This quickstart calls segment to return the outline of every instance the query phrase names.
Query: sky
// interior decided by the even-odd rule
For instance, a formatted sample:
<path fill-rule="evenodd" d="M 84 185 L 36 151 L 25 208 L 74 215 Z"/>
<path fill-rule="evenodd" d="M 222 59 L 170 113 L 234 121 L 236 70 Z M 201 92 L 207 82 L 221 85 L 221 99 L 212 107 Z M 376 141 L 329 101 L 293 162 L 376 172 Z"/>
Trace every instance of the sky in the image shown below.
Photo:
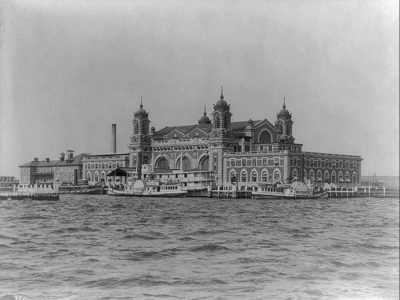
<path fill-rule="evenodd" d="M 314 0 L 296 1 L 292 0 L 246 1 L 242 0 L 192 1 L 30 0 L 0 1 L 0 175 L 19 176 L 19 165 L 31 161 L 34 157 L 58 159 L 60 153 L 72 148 L 77 153 L 106 153 L 111 151 L 111 123 L 117 123 L 117 152 L 126 152 L 132 130 L 132 115 L 139 107 L 141 95 L 152 125 L 157 129 L 167 126 L 196 124 L 206 106 L 209 117 L 220 94 L 220 86 L 224 87 L 225 100 L 231 105 L 232 121 L 269 119 L 273 124 L 285 98 L 287 107 L 294 119 L 293 132 L 296 142 L 304 145 L 302 150 L 309 151 L 359 155 L 363 158 L 362 175 L 399 175 L 399 9 L 397 1 L 343 0 L 321 1 Z"/>

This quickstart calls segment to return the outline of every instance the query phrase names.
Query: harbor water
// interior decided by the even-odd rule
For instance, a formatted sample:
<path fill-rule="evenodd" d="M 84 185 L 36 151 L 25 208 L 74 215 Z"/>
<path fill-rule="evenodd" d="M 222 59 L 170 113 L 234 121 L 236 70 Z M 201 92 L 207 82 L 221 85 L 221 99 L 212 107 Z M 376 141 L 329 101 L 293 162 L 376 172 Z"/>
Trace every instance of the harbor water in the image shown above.
<path fill-rule="evenodd" d="M 105 195 L 61 195 L 59 201 L 0 201 L 0 299 L 203 299 L 399 299 L 399 199 L 356 198 L 319 200 L 270 200 L 236 199 L 180 198 L 173 199 L 113 197 Z"/>

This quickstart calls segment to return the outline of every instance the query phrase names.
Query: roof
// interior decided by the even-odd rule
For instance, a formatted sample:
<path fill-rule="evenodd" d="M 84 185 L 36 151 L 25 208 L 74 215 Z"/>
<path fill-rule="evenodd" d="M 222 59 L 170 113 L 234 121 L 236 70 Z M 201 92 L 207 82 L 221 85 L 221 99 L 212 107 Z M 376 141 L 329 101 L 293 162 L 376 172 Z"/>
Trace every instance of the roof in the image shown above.
<path fill-rule="evenodd" d="M 45 161 L 32 161 L 19 166 L 20 167 L 48 167 L 54 167 L 59 166 L 57 167 L 68 166 L 73 166 L 80 165 L 82 164 L 82 160 L 87 154 L 82 153 L 84 154 L 75 155 L 71 160 L 66 159 L 62 161 L 60 160 L 51 160 L 47 162 Z"/>
<path fill-rule="evenodd" d="M 208 133 L 212 131 L 213 125 L 211 124 L 196 124 L 194 125 L 170 126 L 167 126 L 161 129 L 154 134 L 157 136 L 162 136 L 166 135 L 173 130 L 177 130 L 183 133 L 184 134 L 186 134 L 195 128 L 198 128 Z M 231 127 L 233 131 L 237 131 L 244 130 L 247 125 L 248 125 L 249 121 L 240 121 L 236 122 L 231 122 Z M 255 124 L 262 121 L 263 120 L 256 120 L 252 122 Z"/>
<path fill-rule="evenodd" d="M 121 167 L 122 168 L 117 168 L 111 171 L 106 175 L 109 176 L 127 176 L 128 173 L 136 172 L 136 170 L 135 168 L 131 168 Z"/>

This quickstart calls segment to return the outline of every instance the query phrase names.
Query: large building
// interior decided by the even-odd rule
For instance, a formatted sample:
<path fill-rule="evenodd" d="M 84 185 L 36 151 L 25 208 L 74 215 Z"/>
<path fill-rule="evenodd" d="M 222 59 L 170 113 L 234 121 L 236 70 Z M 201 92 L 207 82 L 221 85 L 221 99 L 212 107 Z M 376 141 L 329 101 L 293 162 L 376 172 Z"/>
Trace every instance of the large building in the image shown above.
<path fill-rule="evenodd" d="M 20 184 L 27 185 L 48 185 L 57 186 L 61 184 L 77 184 L 78 181 L 82 179 L 82 160 L 85 154 L 81 154 L 74 156 L 72 150 L 68 150 L 66 158 L 64 153 L 61 153 L 59 160 L 51 160 L 47 158 L 43 161 L 39 161 L 38 158 L 34 158 L 34 160 L 20 166 Z"/>
<path fill-rule="evenodd" d="M 265 119 L 231 122 L 232 114 L 221 89 L 221 97 L 214 106 L 210 121 L 205 111 L 203 116 L 198 120 L 197 124 L 167 127 L 157 130 L 150 126 L 149 114 L 143 107 L 142 101 L 139 108 L 133 115 L 133 130 L 129 145 L 130 156 L 129 160 L 131 168 L 136 168 L 140 175 L 143 165 L 151 165 L 153 169 L 209 170 L 213 172 L 215 184 L 219 186 L 235 184 L 241 189 L 257 188 L 261 184 L 269 183 L 273 184 L 308 179 L 317 184 L 330 183 L 337 185 L 356 185 L 360 184 L 361 164 L 361 156 L 310 152 L 302 152 L 302 144 L 296 143 L 293 134 L 293 122 L 291 113 L 287 110 L 285 101 L 274 122 Z"/>

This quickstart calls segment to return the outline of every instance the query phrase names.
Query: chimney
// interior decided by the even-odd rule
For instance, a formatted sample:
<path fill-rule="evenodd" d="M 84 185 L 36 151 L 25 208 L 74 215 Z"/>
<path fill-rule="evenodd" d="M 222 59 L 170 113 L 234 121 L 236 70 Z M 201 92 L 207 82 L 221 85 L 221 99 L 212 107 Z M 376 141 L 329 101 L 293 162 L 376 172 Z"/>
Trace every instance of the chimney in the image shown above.
<path fill-rule="evenodd" d="M 45 158 L 45 162 L 49 163 L 48 162 L 51 160 L 49 158 Z"/>
<path fill-rule="evenodd" d="M 37 162 L 38 162 L 38 158 L 34 158 L 34 161 Z"/>
<path fill-rule="evenodd" d="M 117 152 L 116 149 L 116 124 L 112 124 L 112 130 L 111 147 L 111 151 L 112 153 L 116 153 Z"/>
<path fill-rule="evenodd" d="M 65 153 L 61 153 L 60 156 L 60 161 L 64 161 L 65 157 Z"/>

